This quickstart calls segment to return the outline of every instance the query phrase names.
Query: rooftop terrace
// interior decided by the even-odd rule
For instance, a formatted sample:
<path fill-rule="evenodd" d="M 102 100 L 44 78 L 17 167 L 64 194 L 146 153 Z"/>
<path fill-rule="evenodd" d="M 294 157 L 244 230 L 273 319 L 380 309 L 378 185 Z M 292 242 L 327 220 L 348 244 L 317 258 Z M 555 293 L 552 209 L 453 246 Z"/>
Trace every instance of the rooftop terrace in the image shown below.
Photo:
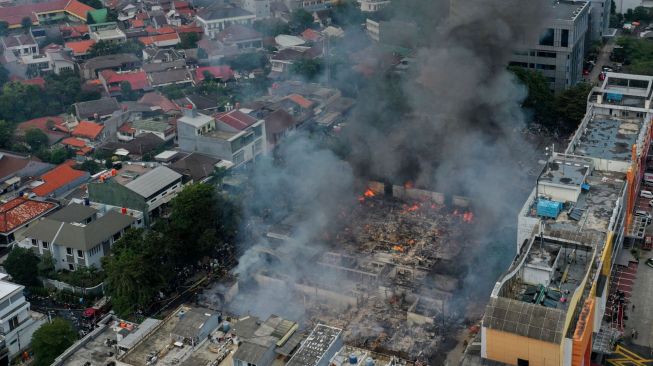
<path fill-rule="evenodd" d="M 642 125 L 641 120 L 631 119 L 620 119 L 604 115 L 594 115 L 587 125 L 578 142 L 573 148 L 572 153 L 576 155 L 588 156 L 595 158 L 620 161 L 629 161 L 631 158 L 631 145 L 636 144 Z"/>

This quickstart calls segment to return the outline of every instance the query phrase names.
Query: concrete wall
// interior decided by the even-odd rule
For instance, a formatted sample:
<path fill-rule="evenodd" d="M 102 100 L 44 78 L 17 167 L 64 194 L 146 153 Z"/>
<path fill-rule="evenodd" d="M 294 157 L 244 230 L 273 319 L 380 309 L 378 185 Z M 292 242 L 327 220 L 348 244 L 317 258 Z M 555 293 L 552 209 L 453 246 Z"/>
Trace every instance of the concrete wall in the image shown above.
<path fill-rule="evenodd" d="M 529 360 L 529 366 L 560 366 L 560 344 L 551 343 L 529 338 L 511 333 L 509 333 L 483 327 L 484 342 L 486 358 L 504 363 L 510 365 L 517 365 L 518 359 Z"/>
<path fill-rule="evenodd" d="M 541 196 L 543 195 L 551 198 L 551 200 L 561 202 L 576 202 L 580 193 L 580 186 L 576 187 L 560 186 L 552 184 L 545 182 L 540 182 L 538 185 L 539 192 L 537 193 Z"/>
<path fill-rule="evenodd" d="M 97 202 L 118 207 L 124 207 L 143 212 L 148 212 L 148 206 L 144 200 L 144 198 L 120 184 L 112 180 L 108 180 L 103 183 L 89 183 L 88 186 L 89 197 L 92 202 Z M 145 215 L 145 220 L 147 220 L 147 215 Z"/>
<path fill-rule="evenodd" d="M 221 159 L 231 161 L 233 160 L 233 155 L 231 149 L 231 145 L 228 141 L 202 136 L 197 136 L 195 128 L 193 126 L 180 122 L 177 127 L 178 143 L 181 150 L 185 152 L 197 152 Z"/>
<path fill-rule="evenodd" d="M 316 298 L 317 299 L 328 302 L 330 304 L 344 307 L 357 305 L 357 300 L 355 297 L 323 289 L 313 286 L 298 284 L 290 284 L 295 290 Z M 254 276 L 258 284 L 262 286 L 286 286 L 290 285 L 286 281 L 259 274 Z"/>

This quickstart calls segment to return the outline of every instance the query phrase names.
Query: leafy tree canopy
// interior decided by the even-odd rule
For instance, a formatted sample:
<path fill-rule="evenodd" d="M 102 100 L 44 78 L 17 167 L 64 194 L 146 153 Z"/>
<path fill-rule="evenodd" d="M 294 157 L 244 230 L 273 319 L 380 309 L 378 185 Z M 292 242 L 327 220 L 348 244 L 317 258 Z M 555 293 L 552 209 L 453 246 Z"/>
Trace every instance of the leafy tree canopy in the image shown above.
<path fill-rule="evenodd" d="M 35 359 L 34 366 L 46 366 L 51 364 L 57 356 L 61 354 L 77 340 L 77 334 L 69 322 L 61 318 L 56 318 L 50 323 L 46 323 L 36 330 L 32 337 L 32 347 L 34 351 Z"/>
<path fill-rule="evenodd" d="M 3 265 L 9 275 L 10 274 L 15 282 L 25 286 L 37 286 L 41 284 L 38 278 L 38 270 L 39 260 L 38 256 L 28 249 L 17 247 L 12 249 Z"/>

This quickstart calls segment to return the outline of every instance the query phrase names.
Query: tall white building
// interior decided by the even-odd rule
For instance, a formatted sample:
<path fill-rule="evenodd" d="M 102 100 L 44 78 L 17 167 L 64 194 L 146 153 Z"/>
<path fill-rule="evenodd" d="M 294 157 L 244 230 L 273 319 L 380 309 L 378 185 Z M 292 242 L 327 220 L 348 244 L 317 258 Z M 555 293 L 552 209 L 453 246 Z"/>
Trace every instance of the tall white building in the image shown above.
<path fill-rule="evenodd" d="M 608 33 L 610 19 L 610 12 L 612 0 L 590 0 L 590 39 L 594 41 L 599 40 Z"/>
<path fill-rule="evenodd" d="M 27 302 L 23 294 L 24 286 L 9 282 L 4 279 L 9 275 L 0 273 L 0 331 L 3 335 L 6 346 L 9 352 L 9 358 L 11 358 L 30 345 L 33 333 L 37 329 L 44 323 L 46 318 L 44 314 L 31 311 L 29 302 Z"/>

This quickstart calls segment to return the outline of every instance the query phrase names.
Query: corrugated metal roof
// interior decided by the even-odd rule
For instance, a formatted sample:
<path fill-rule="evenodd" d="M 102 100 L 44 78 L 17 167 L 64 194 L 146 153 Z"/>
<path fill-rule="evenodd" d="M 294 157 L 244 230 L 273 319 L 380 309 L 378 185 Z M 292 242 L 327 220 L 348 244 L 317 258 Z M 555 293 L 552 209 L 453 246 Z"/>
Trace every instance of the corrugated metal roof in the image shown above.
<path fill-rule="evenodd" d="M 160 166 L 130 182 L 124 186 L 145 198 L 147 198 L 161 189 L 181 179 L 182 175 L 164 166 Z"/>
<path fill-rule="evenodd" d="M 133 333 L 131 333 L 124 338 L 118 342 L 118 346 L 122 348 L 130 349 L 137 343 L 147 335 L 157 326 L 162 322 L 156 319 L 150 318 L 146 318 L 138 327 Z"/>

